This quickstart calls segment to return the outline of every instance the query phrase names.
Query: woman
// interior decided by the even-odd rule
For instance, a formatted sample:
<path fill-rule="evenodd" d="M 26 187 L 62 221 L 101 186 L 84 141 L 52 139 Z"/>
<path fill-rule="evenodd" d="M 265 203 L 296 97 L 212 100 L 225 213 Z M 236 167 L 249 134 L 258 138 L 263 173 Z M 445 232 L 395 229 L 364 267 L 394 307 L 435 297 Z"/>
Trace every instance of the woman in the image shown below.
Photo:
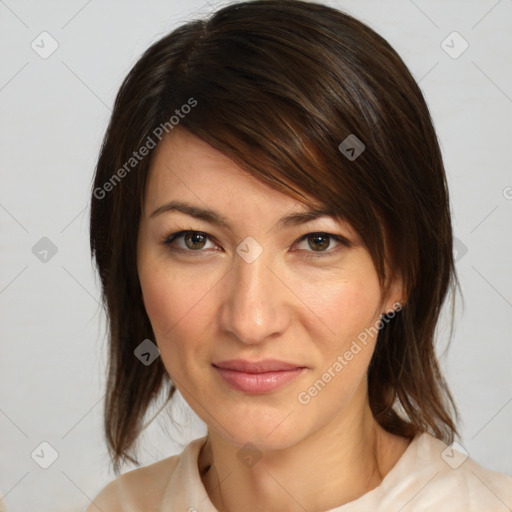
<path fill-rule="evenodd" d="M 119 92 L 97 166 L 91 204 L 91 249 L 97 263 L 110 325 L 110 361 L 104 428 L 117 475 L 121 459 L 138 463 L 130 452 L 140 432 L 147 407 L 163 389 L 170 401 L 177 388 L 208 428 L 208 436 L 190 442 L 181 454 L 121 475 L 100 492 L 87 511 L 239 511 L 498 510 L 512 507 L 512 478 L 480 467 L 455 443 L 457 413 L 435 357 L 434 330 L 449 289 L 457 285 L 452 252 L 452 231 L 446 179 L 438 143 L 424 98 L 404 63 L 386 41 L 362 23 L 330 7 L 293 0 L 257 0 L 224 7 L 207 20 L 185 24 L 150 47 L 128 75 Z"/>

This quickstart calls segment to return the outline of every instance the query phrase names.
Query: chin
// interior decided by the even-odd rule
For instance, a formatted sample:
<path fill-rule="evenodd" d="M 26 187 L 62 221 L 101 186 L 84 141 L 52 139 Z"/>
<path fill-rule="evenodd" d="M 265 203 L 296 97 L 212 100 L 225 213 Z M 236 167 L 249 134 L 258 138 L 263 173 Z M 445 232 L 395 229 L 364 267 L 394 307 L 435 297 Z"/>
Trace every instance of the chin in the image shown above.
<path fill-rule="evenodd" d="M 301 438 L 296 433 L 292 437 L 291 432 L 287 431 L 280 434 L 273 433 L 269 436 L 270 430 L 266 429 L 251 428 L 246 431 L 240 431 L 232 432 L 233 437 L 225 438 L 225 440 L 238 448 L 241 448 L 248 444 L 254 445 L 261 452 L 286 449 L 299 442 Z"/>
<path fill-rule="evenodd" d="M 301 440 L 304 436 L 301 431 L 305 429 L 304 418 L 298 423 L 298 417 L 293 411 L 290 415 L 290 409 L 283 413 L 279 410 L 274 409 L 266 415 L 263 411 L 254 411 L 252 414 L 248 413 L 234 413 L 226 416 L 221 424 L 226 426 L 226 431 L 216 429 L 214 424 L 210 428 L 215 428 L 218 434 L 231 444 L 241 447 L 248 443 L 255 445 L 261 451 L 276 450 L 288 448 Z"/>

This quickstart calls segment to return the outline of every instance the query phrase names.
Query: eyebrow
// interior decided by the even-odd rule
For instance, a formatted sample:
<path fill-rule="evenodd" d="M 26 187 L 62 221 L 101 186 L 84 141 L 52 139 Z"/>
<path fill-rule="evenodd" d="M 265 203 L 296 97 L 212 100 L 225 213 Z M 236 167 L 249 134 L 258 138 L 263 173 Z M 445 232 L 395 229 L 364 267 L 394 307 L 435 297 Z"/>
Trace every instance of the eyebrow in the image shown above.
<path fill-rule="evenodd" d="M 174 200 L 159 207 L 150 215 L 150 219 L 155 217 L 165 212 L 176 211 L 186 214 L 195 218 L 226 229 L 232 229 L 227 219 L 213 210 L 192 205 L 182 201 Z M 305 224 L 324 216 L 337 216 L 333 211 L 326 208 L 316 208 L 301 212 L 294 213 L 283 217 L 275 224 L 277 229 Z"/>

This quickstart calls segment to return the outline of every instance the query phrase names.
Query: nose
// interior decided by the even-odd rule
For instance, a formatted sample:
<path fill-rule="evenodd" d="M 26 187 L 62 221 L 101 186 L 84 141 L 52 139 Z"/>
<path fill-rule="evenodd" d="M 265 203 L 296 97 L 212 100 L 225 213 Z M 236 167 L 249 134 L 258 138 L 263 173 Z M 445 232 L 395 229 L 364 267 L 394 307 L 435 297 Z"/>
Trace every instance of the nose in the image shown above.
<path fill-rule="evenodd" d="M 225 296 L 220 313 L 220 321 L 222 330 L 232 333 L 240 341 L 246 344 L 257 344 L 262 343 L 285 332 L 290 319 L 288 298 L 290 299 L 291 293 L 279 278 L 276 272 L 269 268 L 269 262 L 264 251 L 256 260 L 249 263 L 237 254 L 234 258 L 233 267 L 226 277 L 225 288 Z"/>

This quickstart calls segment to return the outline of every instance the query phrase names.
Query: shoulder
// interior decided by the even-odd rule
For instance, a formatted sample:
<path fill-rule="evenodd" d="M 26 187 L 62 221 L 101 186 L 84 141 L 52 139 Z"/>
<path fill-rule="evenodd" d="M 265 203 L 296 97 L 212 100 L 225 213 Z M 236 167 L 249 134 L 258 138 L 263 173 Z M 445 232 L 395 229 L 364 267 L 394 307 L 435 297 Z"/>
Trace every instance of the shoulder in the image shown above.
<path fill-rule="evenodd" d="M 124 512 L 136 510 L 143 510 L 147 511 L 158 510 L 170 478 L 173 474 L 181 454 L 171 456 L 155 463 L 129 471 L 121 475 L 106 485 L 93 500 L 85 512 Z"/>
<path fill-rule="evenodd" d="M 465 510 L 467 512 L 477 512 L 491 510 L 510 510 L 512 506 L 512 477 L 483 467 L 470 457 L 466 450 L 457 443 L 447 446 L 441 441 L 427 434 L 423 434 L 417 443 L 416 460 L 418 470 L 417 474 L 422 477 L 416 483 L 419 487 L 417 496 L 410 504 L 414 510 L 432 510 L 432 506 L 441 511 Z"/>

